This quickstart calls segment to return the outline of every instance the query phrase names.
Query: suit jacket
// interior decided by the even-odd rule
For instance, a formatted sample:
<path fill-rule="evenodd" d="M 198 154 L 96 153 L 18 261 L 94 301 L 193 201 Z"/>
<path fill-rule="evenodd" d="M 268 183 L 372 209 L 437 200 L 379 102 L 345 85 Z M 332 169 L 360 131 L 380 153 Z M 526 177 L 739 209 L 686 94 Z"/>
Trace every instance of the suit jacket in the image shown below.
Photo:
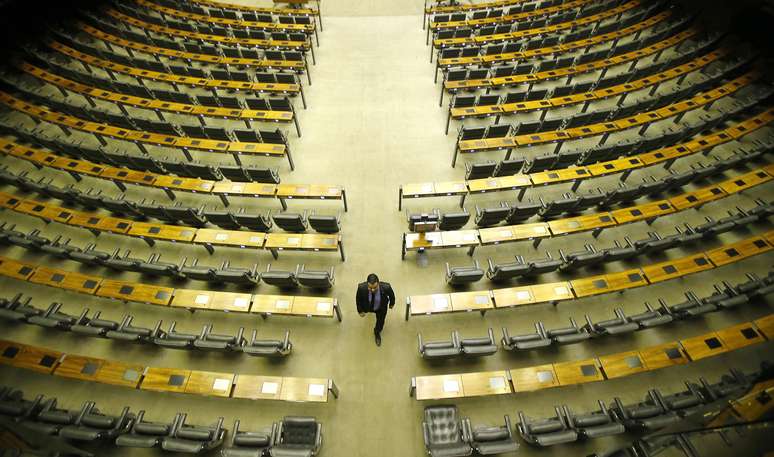
<path fill-rule="evenodd" d="M 357 286 L 356 301 L 357 310 L 359 313 L 368 312 L 373 312 L 373 305 L 369 301 L 369 292 L 367 282 L 362 282 Z M 381 302 L 380 306 L 386 310 L 395 304 L 395 295 L 390 283 L 379 281 L 379 292 L 381 295 Z"/>

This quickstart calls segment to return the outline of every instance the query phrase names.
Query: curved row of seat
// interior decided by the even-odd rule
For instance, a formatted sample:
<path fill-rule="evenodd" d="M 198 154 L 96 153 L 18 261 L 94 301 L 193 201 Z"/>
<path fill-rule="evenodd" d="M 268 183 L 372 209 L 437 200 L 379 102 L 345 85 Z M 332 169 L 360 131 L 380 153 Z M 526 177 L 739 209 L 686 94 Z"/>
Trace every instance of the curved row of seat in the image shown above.
<path fill-rule="evenodd" d="M 120 361 L 76 355 L 33 345 L 28 345 L 6 340 L 0 340 L 0 363 L 40 373 L 92 382 L 111 384 L 135 389 L 254 400 L 267 399 L 290 401 L 328 402 L 328 391 L 336 398 L 339 390 L 331 379 L 321 378 L 300 378 L 253 375 L 170 368 L 162 368 L 125 363 Z M 271 391 L 267 391 L 267 384 L 272 386 Z"/>
<path fill-rule="evenodd" d="M 604 212 L 542 222 L 519 224 L 478 229 L 426 232 L 406 232 L 402 238 L 402 253 L 403 259 L 408 251 L 421 251 L 437 248 L 467 248 L 471 256 L 477 246 L 494 245 L 507 242 L 532 241 L 535 249 L 543 239 L 583 232 L 591 232 L 595 238 L 606 228 L 644 221 L 649 224 L 659 217 L 701 206 L 707 203 L 721 199 L 749 188 L 769 182 L 774 172 L 774 165 L 767 166 L 726 180 L 720 183 L 704 187 L 669 198 Z M 521 220 L 521 216 L 532 217 L 537 211 L 532 210 L 516 213 L 521 207 L 501 207 L 500 221 L 510 218 L 515 221 Z M 577 207 L 579 201 L 569 198 L 566 202 L 562 200 L 556 211 L 564 211 L 562 204 L 567 203 L 570 208 Z M 633 192 L 614 193 L 622 198 L 618 201 L 625 202 L 629 199 L 623 195 L 640 195 L 637 187 Z M 694 170 L 684 175 L 693 179 L 699 176 Z M 665 185 L 656 183 L 657 187 Z"/>
<path fill-rule="evenodd" d="M 212 13 L 219 11 L 225 14 L 232 10 L 240 13 L 244 17 L 246 13 L 258 13 L 281 14 L 305 16 L 315 16 L 320 20 L 320 10 L 312 8 L 302 8 L 289 7 L 285 8 L 269 7 L 261 7 L 249 5 L 236 4 L 218 1 L 204 0 L 185 0 L 181 3 L 165 0 L 153 0 L 154 2 L 171 7 L 187 7 L 193 10 L 200 8 L 205 7 Z"/>
<path fill-rule="evenodd" d="M 741 261 L 752 256 L 769 252 L 774 241 L 774 230 L 760 235 L 753 236 L 709 250 L 641 267 L 597 275 L 583 277 L 570 280 L 479 291 L 430 294 L 407 296 L 406 301 L 405 319 L 408 320 L 409 316 L 478 311 L 483 314 L 489 310 L 548 303 L 555 305 L 559 302 L 627 290 L 710 270 Z"/>
<path fill-rule="evenodd" d="M 289 355 L 292 349 L 292 344 L 289 339 L 289 331 L 285 331 L 283 339 L 257 339 L 258 331 L 254 328 L 249 339 L 244 336 L 246 330 L 241 326 L 236 335 L 214 333 L 212 324 L 205 324 L 199 333 L 186 333 L 178 330 L 176 321 L 171 322 L 167 330 L 162 329 L 163 321 L 159 320 L 153 327 L 138 326 L 134 322 L 134 315 L 126 314 L 119 320 L 105 319 L 98 310 L 89 317 L 89 308 L 84 308 L 75 315 L 62 310 L 62 303 L 54 302 L 47 309 L 38 308 L 30 304 L 32 296 L 25 298 L 19 294 L 11 299 L 0 298 L 0 318 L 19 324 L 34 324 L 49 330 L 66 331 L 81 336 L 105 338 L 110 340 L 143 344 L 152 344 L 159 347 L 171 349 L 232 352 L 253 356 L 270 357 L 283 357 Z"/>
<path fill-rule="evenodd" d="M 160 166 L 151 171 L 138 172 L 126 166 L 141 159 L 133 157 L 120 162 L 122 166 L 102 165 L 98 162 L 116 163 L 116 160 L 100 160 L 94 161 L 66 157 L 37 148 L 26 146 L 4 138 L 0 138 L 0 153 L 27 161 L 40 168 L 45 167 L 65 171 L 74 176 L 77 181 L 81 181 L 83 175 L 95 178 L 110 180 L 122 191 L 126 191 L 126 185 L 136 185 L 157 188 L 164 191 L 173 199 L 176 191 L 215 195 L 220 198 L 227 207 L 229 203 L 228 197 L 277 198 L 286 209 L 286 199 L 341 200 L 347 212 L 346 193 L 343 187 L 335 185 L 311 184 L 279 184 L 279 178 L 273 170 L 256 168 L 244 169 L 238 166 L 233 170 L 224 166 L 218 167 L 217 172 L 229 172 L 229 179 L 223 180 L 224 176 L 213 173 L 208 166 L 190 162 L 185 168 L 175 166 L 170 162 L 159 162 Z M 189 174 L 205 174 L 217 179 L 207 179 L 170 176 L 169 172 L 186 171 L 196 171 Z M 82 147 L 73 152 L 62 146 L 61 151 L 69 152 L 76 157 L 84 157 L 88 151 Z M 241 176 L 248 176 L 244 171 L 249 171 L 252 179 L 230 180 Z M 109 159 L 114 159 L 121 156 L 111 155 Z"/>
<path fill-rule="evenodd" d="M 126 406 L 118 416 L 101 412 L 94 401 L 86 401 L 80 410 L 61 408 L 57 398 L 38 395 L 34 398 L 26 398 L 22 390 L 0 386 L 0 416 L 13 421 L 14 429 L 12 433 L 18 444 L 25 443 L 36 449 L 36 443 L 28 442 L 30 436 L 46 436 L 51 441 L 62 438 L 73 444 L 99 443 L 103 445 L 113 443 L 118 447 L 141 448 L 151 448 L 158 447 L 166 451 L 190 454 L 199 454 L 223 445 L 226 435 L 230 434 L 229 445 L 221 450 L 222 457 L 258 457 L 264 456 L 282 457 L 303 452 L 313 456 L 322 446 L 321 426 L 313 417 L 287 416 L 267 429 L 256 431 L 245 430 L 237 418 L 230 432 L 223 425 L 223 417 L 219 417 L 211 425 L 196 425 L 189 423 L 187 413 L 176 413 L 171 422 L 155 422 L 147 419 L 145 410 L 134 412 Z M 87 456 L 86 451 L 70 446 L 68 452 L 79 452 Z M 306 438 L 310 432 L 312 440 Z"/>
<path fill-rule="evenodd" d="M 409 394 L 419 400 L 434 400 L 438 399 L 516 394 L 563 386 L 575 386 L 589 382 L 604 381 L 673 366 L 686 364 L 717 355 L 737 351 L 757 344 L 770 344 L 774 335 L 774 314 L 759 319 L 730 326 L 692 337 L 588 359 L 510 369 L 412 377 Z"/>
<path fill-rule="evenodd" d="M 257 100 L 249 99 L 245 101 L 246 107 L 241 104 L 236 98 L 231 99 L 218 97 L 197 97 L 197 101 L 206 101 L 212 104 L 197 104 L 151 98 L 139 97 L 129 94 L 115 92 L 73 81 L 25 62 L 18 66 L 26 73 L 38 79 L 61 89 L 80 94 L 90 99 L 96 99 L 112 102 L 126 113 L 126 106 L 151 110 L 156 113 L 165 112 L 180 115 L 195 116 L 202 122 L 202 118 L 221 118 L 239 120 L 245 122 L 247 128 L 251 128 L 251 122 L 260 122 L 295 123 L 297 135 L 301 136 L 300 127 L 293 106 L 287 98 L 276 98 L 268 100 Z M 183 100 L 191 98 L 185 94 L 181 94 Z M 161 115 L 160 120 L 166 120 Z M 206 123 L 201 126 L 206 127 Z"/>
<path fill-rule="evenodd" d="M 566 1 L 559 0 L 555 1 L 528 3 L 524 2 L 506 9 L 489 9 L 485 11 L 476 11 L 469 17 L 467 12 L 448 14 L 436 14 L 431 17 L 428 29 L 435 33 L 441 30 L 463 28 L 478 28 L 487 26 L 507 24 L 515 22 L 522 22 L 526 19 L 538 18 L 544 16 L 551 16 L 557 13 L 577 13 L 583 10 L 583 6 L 590 4 L 595 0 L 578 0 Z M 578 7 L 578 11 L 566 11 Z"/>
<path fill-rule="evenodd" d="M 461 196 L 460 207 L 464 202 L 464 197 L 470 194 L 503 191 L 520 191 L 520 199 L 528 188 L 571 182 L 576 185 L 597 177 L 619 174 L 624 181 L 633 170 L 663 164 L 668 170 L 677 159 L 699 153 L 706 155 L 716 146 L 738 140 L 765 127 L 774 120 L 774 110 L 768 109 L 757 114 L 748 116 L 730 126 L 694 139 L 679 141 L 692 132 L 693 128 L 684 128 L 675 132 L 665 133 L 657 137 L 645 137 L 627 141 L 601 145 L 591 149 L 584 149 L 540 157 L 541 163 L 536 172 L 532 172 L 533 165 L 524 170 L 527 159 L 523 157 L 506 160 L 492 167 L 492 163 L 479 166 L 494 177 L 471 177 L 472 167 L 468 168 L 471 179 L 456 181 L 403 184 L 399 189 L 399 211 L 402 207 L 403 199 L 423 198 L 445 196 Z M 579 166 L 571 166 L 573 161 L 562 159 L 572 153 Z M 758 150 L 765 150 L 769 143 L 763 142 Z M 700 123 L 697 127 L 704 130 L 710 127 Z"/>
<path fill-rule="evenodd" d="M 457 407 L 453 405 L 433 405 L 425 408 L 423 426 L 425 447 L 430 455 L 437 453 L 449 457 L 470 455 L 471 448 L 481 455 L 490 455 L 518 451 L 518 445 L 512 432 L 517 429 L 522 439 L 529 444 L 542 447 L 621 434 L 625 432 L 652 432 L 676 423 L 683 417 L 691 414 L 708 404 L 721 400 L 732 400 L 745 392 L 757 380 L 762 379 L 766 366 L 762 366 L 761 371 L 748 374 L 733 369 L 727 374 L 722 375 L 717 383 L 710 383 L 703 377 L 696 382 L 685 381 L 687 390 L 665 395 L 658 389 L 649 389 L 642 403 L 624 406 L 620 398 L 615 397 L 608 407 L 601 399 L 597 401 L 598 409 L 577 414 L 566 404 L 555 406 L 552 417 L 532 418 L 519 411 L 519 421 L 514 429 L 508 415 L 504 415 L 505 425 L 472 427 L 469 418 L 460 418 Z"/>
<path fill-rule="evenodd" d="M 341 322 L 341 314 L 336 298 L 281 295 L 268 295 L 173 288 L 129 281 L 119 281 L 93 275 L 88 275 L 61 269 L 57 269 L 0 256 L 0 275 L 19 280 L 69 291 L 127 302 L 142 303 L 191 310 L 205 310 L 259 314 L 265 317 L 273 314 L 295 316 L 337 318 Z M 283 272 L 279 278 L 285 278 Z"/>

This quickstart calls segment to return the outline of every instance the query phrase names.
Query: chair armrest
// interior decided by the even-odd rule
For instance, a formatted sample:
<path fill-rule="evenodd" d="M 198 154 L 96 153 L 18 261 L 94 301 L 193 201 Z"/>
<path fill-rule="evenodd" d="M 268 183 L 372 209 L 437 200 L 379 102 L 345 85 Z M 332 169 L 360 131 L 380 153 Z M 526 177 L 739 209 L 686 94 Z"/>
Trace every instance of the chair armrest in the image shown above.
<path fill-rule="evenodd" d="M 508 433 L 508 436 L 512 441 L 513 437 L 513 427 L 509 415 L 505 414 L 504 416 L 505 426 Z"/>
<path fill-rule="evenodd" d="M 317 423 L 315 439 L 315 449 L 319 449 L 321 447 L 322 443 L 322 431 L 321 433 L 322 425 L 319 423 Z"/>
<path fill-rule="evenodd" d="M 429 432 L 427 423 L 424 421 L 422 422 L 423 434 L 423 439 L 426 449 L 429 448 L 430 444 Z"/>
<path fill-rule="evenodd" d="M 417 333 L 418 341 L 418 350 L 421 355 L 423 352 L 423 341 L 421 335 L 421 333 Z"/>
<path fill-rule="evenodd" d="M 282 345 L 282 349 L 284 350 L 288 348 L 289 348 L 290 344 L 289 337 L 289 330 L 286 330 L 285 333 Z"/>
<path fill-rule="evenodd" d="M 496 345 L 496 343 L 494 337 L 493 330 L 490 326 L 488 329 L 488 334 L 491 346 L 492 345 Z"/>
<path fill-rule="evenodd" d="M 223 430 L 223 425 L 224 419 L 221 415 L 219 418 L 213 433 L 213 440 L 217 440 Z"/>
<path fill-rule="evenodd" d="M 464 442 L 469 443 L 473 442 L 472 427 L 470 421 L 468 417 L 462 419 L 462 438 Z"/>

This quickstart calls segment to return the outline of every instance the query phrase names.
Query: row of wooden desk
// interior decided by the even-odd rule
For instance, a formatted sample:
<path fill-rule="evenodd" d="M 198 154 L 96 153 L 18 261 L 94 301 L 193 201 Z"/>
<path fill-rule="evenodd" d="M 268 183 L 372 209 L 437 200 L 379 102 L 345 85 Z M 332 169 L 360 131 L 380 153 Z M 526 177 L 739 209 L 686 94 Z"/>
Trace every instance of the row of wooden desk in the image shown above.
<path fill-rule="evenodd" d="M 460 207 L 463 207 L 465 197 L 470 194 L 506 191 L 518 191 L 520 201 L 526 191 L 530 188 L 556 184 L 571 183 L 576 190 L 582 181 L 597 177 L 620 173 L 623 181 L 634 170 L 664 163 L 668 167 L 679 158 L 701 152 L 706 153 L 714 147 L 740 138 L 766 126 L 774 120 L 774 109 L 769 109 L 711 134 L 670 146 L 634 155 L 588 165 L 517 175 L 456 181 L 413 183 L 401 185 L 399 189 L 398 207 L 401 211 L 403 199 L 455 196 L 460 197 Z"/>
<path fill-rule="evenodd" d="M 476 247 L 512 242 L 531 241 L 536 248 L 543 239 L 590 231 L 595 238 L 606 228 L 644 221 L 649 224 L 659 217 L 700 206 L 759 185 L 767 183 L 774 178 L 774 163 L 712 185 L 665 199 L 614 210 L 548 221 L 486 228 L 428 232 L 423 233 L 407 232 L 403 234 L 401 251 L 402 259 L 410 251 L 423 251 L 430 249 L 466 248 L 471 256 Z"/>
<path fill-rule="evenodd" d="M 505 87 L 523 84 L 533 84 L 554 79 L 564 78 L 613 67 L 622 64 L 636 61 L 641 58 L 657 54 L 672 46 L 677 45 L 691 38 L 699 33 L 698 29 L 690 28 L 651 45 L 628 53 L 616 55 L 608 58 L 572 66 L 537 72 L 528 74 L 497 77 L 489 77 L 482 79 L 475 79 L 456 81 L 444 81 L 442 90 L 451 92 L 457 90 L 467 90 Z"/>
<path fill-rule="evenodd" d="M 683 64 L 649 76 L 617 85 L 582 93 L 545 99 L 513 103 L 505 103 L 494 105 L 478 106 L 467 108 L 450 108 L 450 117 L 457 120 L 469 117 L 500 115 L 504 115 L 563 107 L 602 100 L 612 97 L 621 97 L 629 93 L 650 87 L 654 87 L 666 81 L 683 77 L 691 72 L 698 71 L 725 56 L 729 54 L 730 50 L 725 48 L 720 48 Z"/>
<path fill-rule="evenodd" d="M 259 198 L 275 198 L 279 200 L 283 209 L 287 209 L 287 200 L 342 200 L 344 211 L 348 209 L 345 189 L 341 186 L 320 184 L 272 184 L 249 182 L 216 181 L 139 171 L 125 168 L 99 164 L 82 159 L 76 159 L 59 155 L 40 149 L 19 144 L 5 138 L 0 138 L 0 153 L 30 162 L 39 167 L 50 167 L 68 172 L 80 181 L 82 175 L 113 181 L 123 192 L 127 184 L 138 185 L 157 188 L 166 192 L 170 198 L 175 199 L 174 191 L 179 191 L 218 196 L 225 205 L 229 206 L 229 197 Z"/>
<path fill-rule="evenodd" d="M 314 32 L 316 28 L 314 22 L 307 24 L 287 24 L 275 22 L 262 22 L 248 21 L 229 18 L 198 14 L 191 12 L 179 10 L 162 5 L 146 0 L 135 0 L 135 3 L 145 8 L 153 10 L 163 15 L 167 15 L 192 21 L 211 24 L 212 23 L 230 27 L 248 28 L 251 29 L 284 32 L 303 32 L 310 33 Z M 289 11 L 298 11 L 295 9 L 289 9 Z"/>
<path fill-rule="evenodd" d="M 259 110 L 240 108 L 227 108 L 216 106 L 196 105 L 142 97 L 119 93 L 90 86 L 68 79 L 26 62 L 18 63 L 19 68 L 28 74 L 57 87 L 81 94 L 88 98 L 90 97 L 115 103 L 123 110 L 122 104 L 155 111 L 160 111 L 201 117 L 222 118 L 244 121 L 249 128 L 249 121 L 278 122 L 295 122 L 298 127 L 293 111 Z"/>
<path fill-rule="evenodd" d="M 409 394 L 420 400 L 428 400 L 510 394 L 535 391 L 554 387 L 578 385 L 591 382 L 607 380 L 684 364 L 758 344 L 771 341 L 774 337 L 774 314 L 751 322 L 747 322 L 697 336 L 641 349 L 574 361 L 495 371 L 415 377 L 411 379 Z"/>
<path fill-rule="evenodd" d="M 201 78 L 154 71 L 125 65 L 88 54 L 75 49 L 57 41 L 49 41 L 48 46 L 54 50 L 80 62 L 102 69 L 109 73 L 116 72 L 136 78 L 141 78 L 171 84 L 175 86 L 180 85 L 202 88 L 210 90 L 220 89 L 261 93 L 261 92 L 287 94 L 294 96 L 299 94 L 303 95 L 301 84 L 281 84 Z M 211 56 L 204 54 L 193 54 L 145 45 L 141 45 L 126 41 L 120 45 L 156 55 L 201 61 L 209 61 L 209 63 L 244 66 L 253 66 L 259 68 L 280 68 L 302 70 L 306 67 L 303 62 L 289 61 L 280 61 L 265 59 L 260 60 L 217 56 Z"/>
<path fill-rule="evenodd" d="M 341 323 L 342 317 L 336 298 L 323 297 L 255 294 L 174 288 L 134 282 L 113 280 L 97 276 L 43 266 L 0 256 L 0 275 L 31 283 L 84 294 L 127 302 L 141 303 L 195 311 L 214 311 L 256 314 L 265 317 L 272 315 L 280 315 L 310 317 L 335 318 Z"/>
<path fill-rule="evenodd" d="M 452 167 L 456 164 L 457 153 L 470 153 L 489 150 L 510 150 L 521 147 L 528 147 L 548 143 L 560 142 L 600 135 L 608 135 L 612 133 L 640 127 L 639 134 L 643 133 L 652 123 L 671 118 L 708 105 L 722 98 L 730 95 L 751 84 L 759 78 L 761 74 L 757 70 L 753 70 L 720 86 L 701 93 L 690 98 L 656 109 L 641 112 L 637 114 L 616 120 L 560 130 L 549 131 L 520 135 L 510 135 L 505 137 L 474 140 L 463 140 L 458 142 L 453 154 Z"/>
<path fill-rule="evenodd" d="M 603 11 L 597 14 L 554 24 L 533 28 L 505 33 L 488 35 L 482 35 L 460 38 L 433 39 L 433 47 L 440 48 L 452 46 L 479 46 L 491 43 L 506 41 L 513 41 L 522 39 L 533 36 L 542 36 L 564 30 L 575 29 L 587 25 L 596 23 L 605 19 L 613 17 L 636 8 L 640 6 L 640 0 L 630 0 L 630 1 L 612 8 L 607 8 Z"/>
<path fill-rule="evenodd" d="M 238 45 L 247 47 L 276 49 L 298 49 L 306 51 L 311 49 L 311 43 L 308 36 L 304 41 L 277 40 L 271 39 L 241 38 L 188 31 L 151 23 L 129 16 L 113 8 L 105 10 L 104 13 L 115 20 L 126 23 L 141 29 L 153 31 L 158 34 L 197 41 L 204 41 L 214 43 L 229 45 Z"/>
<path fill-rule="evenodd" d="M 79 22 L 77 26 L 79 30 L 97 39 L 107 43 L 142 52 L 151 55 L 161 55 L 180 60 L 184 63 L 195 61 L 217 65 L 229 65 L 240 67 L 293 70 L 297 72 L 308 71 L 306 60 L 280 60 L 227 57 L 218 55 L 188 52 L 156 46 L 129 40 L 110 34 L 85 23 Z M 227 88 L 234 90 L 277 92 L 289 92 L 294 89 L 294 85 L 285 85 L 238 81 L 227 81 Z M 197 86 L 201 84 L 190 84 L 201 80 L 201 78 L 172 75 L 167 78 L 163 72 L 160 79 L 171 78 L 166 82 Z M 154 73 L 150 72 L 140 77 L 151 78 Z M 296 93 L 301 91 L 299 83 Z M 119 71 L 120 67 L 109 69 Z M 173 80 L 180 77 L 179 81 Z"/>
<path fill-rule="evenodd" d="M 572 9 L 577 9 L 582 6 L 593 2 L 595 0 L 571 0 L 558 5 L 540 8 L 529 11 L 495 17 L 491 17 L 475 19 L 468 19 L 461 21 L 445 21 L 441 22 L 430 19 L 428 29 L 433 32 L 441 30 L 463 28 L 467 27 L 474 28 L 490 25 L 499 25 L 522 21 L 526 19 L 536 18 L 542 16 L 546 16 Z"/>
<path fill-rule="evenodd" d="M 737 242 L 725 245 L 718 248 L 642 267 L 612 273 L 590 276 L 572 280 L 479 291 L 407 296 L 405 320 L 412 316 L 479 311 L 482 315 L 488 310 L 509 308 L 548 303 L 555 304 L 561 302 L 631 289 L 661 282 L 716 268 L 771 251 L 774 244 L 774 230 L 760 235 L 752 236 Z"/>
<path fill-rule="evenodd" d="M 138 222 L 131 219 L 103 216 L 94 213 L 74 210 L 34 200 L 20 198 L 0 191 L 0 208 L 12 210 L 19 213 L 39 218 L 47 222 L 55 222 L 89 230 L 96 235 L 104 232 L 140 238 L 152 247 L 158 241 L 202 245 L 212 255 L 215 247 L 232 247 L 244 249 L 268 249 L 276 260 L 280 251 L 339 252 L 342 262 L 345 258 L 341 234 L 303 233 L 271 233 L 191 227 L 156 223 Z"/>
<path fill-rule="evenodd" d="M 338 398 L 338 389 L 331 378 L 308 378 L 250 375 L 171 368 L 162 368 L 65 353 L 51 349 L 0 339 L 0 364 L 6 365 L 60 377 L 151 391 L 254 400 L 277 400 L 299 402 L 327 402 L 330 394 Z"/>

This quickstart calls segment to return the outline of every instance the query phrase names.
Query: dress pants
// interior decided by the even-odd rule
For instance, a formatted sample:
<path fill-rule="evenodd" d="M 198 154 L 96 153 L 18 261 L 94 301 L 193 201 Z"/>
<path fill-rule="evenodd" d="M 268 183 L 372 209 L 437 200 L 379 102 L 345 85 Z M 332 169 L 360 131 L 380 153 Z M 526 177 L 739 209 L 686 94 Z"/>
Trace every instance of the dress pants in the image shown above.
<path fill-rule="evenodd" d="M 381 306 L 378 310 L 372 312 L 376 314 L 376 321 L 374 329 L 374 333 L 380 333 L 383 329 L 386 316 L 387 312 L 387 306 Z"/>

